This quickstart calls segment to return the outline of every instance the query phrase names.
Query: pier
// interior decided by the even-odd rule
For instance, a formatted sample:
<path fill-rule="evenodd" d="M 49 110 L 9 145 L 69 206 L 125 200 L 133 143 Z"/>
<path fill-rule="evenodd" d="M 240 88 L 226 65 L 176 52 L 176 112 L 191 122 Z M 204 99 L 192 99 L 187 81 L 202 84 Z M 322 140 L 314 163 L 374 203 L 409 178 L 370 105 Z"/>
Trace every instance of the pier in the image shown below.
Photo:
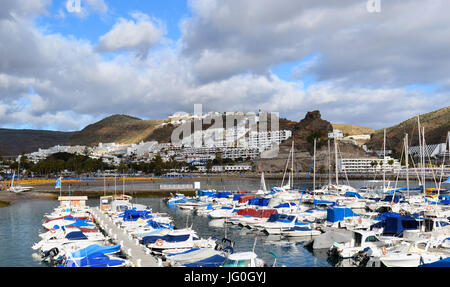
<path fill-rule="evenodd" d="M 127 256 L 130 261 L 137 267 L 159 267 L 161 266 L 156 258 L 150 254 L 149 250 L 144 246 L 139 243 L 138 239 L 133 239 L 126 231 L 122 229 L 113 222 L 110 217 L 105 214 L 101 211 L 99 207 L 95 207 L 90 209 L 92 215 L 103 231 L 117 244 L 121 244 L 121 249 Z"/>

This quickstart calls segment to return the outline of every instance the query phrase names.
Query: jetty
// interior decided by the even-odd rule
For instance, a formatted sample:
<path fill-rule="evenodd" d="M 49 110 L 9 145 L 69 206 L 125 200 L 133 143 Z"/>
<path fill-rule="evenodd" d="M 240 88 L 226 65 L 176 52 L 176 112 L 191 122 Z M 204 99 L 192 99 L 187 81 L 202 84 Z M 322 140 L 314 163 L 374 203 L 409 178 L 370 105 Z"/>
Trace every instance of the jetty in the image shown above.
<path fill-rule="evenodd" d="M 153 256 L 150 254 L 150 250 L 144 246 L 139 243 L 138 239 L 135 239 L 124 230 L 122 229 L 111 220 L 111 218 L 102 212 L 99 207 L 94 207 L 90 209 L 92 215 L 97 223 L 100 227 L 116 244 L 120 244 L 122 252 L 126 254 L 129 260 L 137 267 L 162 267 L 161 263 Z"/>

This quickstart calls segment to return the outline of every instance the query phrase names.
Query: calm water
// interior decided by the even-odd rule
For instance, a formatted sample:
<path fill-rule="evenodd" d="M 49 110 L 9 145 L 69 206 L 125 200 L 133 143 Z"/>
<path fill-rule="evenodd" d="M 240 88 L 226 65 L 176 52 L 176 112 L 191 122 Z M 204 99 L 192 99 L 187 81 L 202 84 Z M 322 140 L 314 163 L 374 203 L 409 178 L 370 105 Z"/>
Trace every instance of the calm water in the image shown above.
<path fill-rule="evenodd" d="M 273 256 L 268 253 L 273 252 L 278 255 L 277 266 L 320 267 L 333 266 L 327 261 L 326 252 L 320 252 L 314 255 L 302 246 L 310 238 L 283 240 L 278 236 L 273 237 L 262 234 L 258 234 L 254 231 L 231 226 L 227 228 L 215 227 L 212 221 L 206 217 L 193 215 L 191 212 L 169 208 L 162 198 L 154 197 L 134 198 L 135 203 L 144 204 L 152 208 L 154 212 L 165 212 L 171 215 L 177 228 L 183 228 L 192 224 L 199 236 L 205 238 L 214 236 L 220 239 L 226 237 L 236 242 L 235 251 L 248 251 L 252 249 L 256 238 L 255 252 L 269 264 L 273 262 Z M 56 200 L 22 200 L 8 207 L 0 208 L 0 267 L 45 267 L 46 265 L 33 258 L 34 250 L 30 247 L 41 239 L 38 234 L 44 232 L 42 225 L 44 213 L 49 213 L 59 204 Z M 221 185 L 226 189 L 253 190 L 259 188 L 259 180 L 242 180 L 228 181 L 202 182 L 202 189 L 208 185 L 217 189 Z M 127 184 L 126 191 L 145 189 L 145 184 Z M 99 199 L 89 199 L 87 205 L 92 206 L 98 206 Z M 351 181 L 351 185 L 356 188 L 367 183 L 360 181 Z M 280 181 L 267 181 L 268 189 Z M 298 183 L 299 188 L 304 186 Z"/>

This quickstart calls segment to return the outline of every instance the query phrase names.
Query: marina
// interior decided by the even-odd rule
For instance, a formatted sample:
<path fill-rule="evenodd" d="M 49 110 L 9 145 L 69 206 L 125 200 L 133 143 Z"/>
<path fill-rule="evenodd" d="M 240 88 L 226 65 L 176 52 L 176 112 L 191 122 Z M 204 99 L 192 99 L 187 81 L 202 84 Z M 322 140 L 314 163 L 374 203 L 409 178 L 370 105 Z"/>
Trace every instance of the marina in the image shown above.
<path fill-rule="evenodd" d="M 169 230 L 183 232 L 189 230 L 206 242 L 210 239 L 210 245 L 199 249 L 209 250 L 200 252 L 192 244 L 172 249 L 181 260 L 183 252 L 196 251 L 200 260 L 203 256 L 216 255 L 214 247 L 222 244 L 221 239 L 225 238 L 238 243 L 233 245 L 233 252 L 242 253 L 253 251 L 260 257 L 264 258 L 266 265 L 294 267 L 357 266 L 360 262 L 354 258 L 363 258 L 362 251 L 370 245 L 363 245 L 359 248 L 354 248 L 353 254 L 347 253 L 345 245 L 352 244 L 353 231 L 366 230 L 375 223 L 370 220 L 380 214 L 369 210 L 358 208 L 342 217 L 337 212 L 336 206 L 332 207 L 330 202 L 341 204 L 345 199 L 324 195 L 315 195 L 316 205 L 312 205 L 310 195 L 304 192 L 301 199 L 303 203 L 299 204 L 302 193 L 299 189 L 295 193 L 298 197 L 289 197 L 275 186 L 278 182 L 269 180 L 267 185 L 273 194 L 269 197 L 258 190 L 258 180 L 241 181 L 239 186 L 245 186 L 247 190 L 230 192 L 208 190 L 198 191 L 196 196 L 152 197 L 129 198 L 128 202 L 134 204 L 140 211 L 151 210 L 145 217 L 141 213 L 132 224 L 102 210 L 102 198 L 87 199 L 86 204 L 79 212 L 88 211 L 85 215 L 106 238 L 99 246 L 111 246 L 120 245 L 119 259 L 128 262 L 126 266 L 143 267 L 170 266 L 167 248 L 165 253 L 159 252 L 154 239 L 153 244 L 142 244 L 142 237 L 137 236 L 137 222 L 146 227 L 141 233 L 148 232 L 158 234 L 153 227 L 149 227 L 148 223 L 150 214 L 177 228 Z M 400 245 L 391 244 L 396 241 L 404 243 L 429 237 L 433 234 L 413 229 L 386 241 L 386 235 L 372 230 L 373 236 L 381 238 L 386 250 Z M 19 209 L 24 205 L 37 206 L 44 204 L 48 206 L 39 216 L 60 210 L 53 200 L 45 200 L 33 199 L 15 203 L 10 206 L 0 209 L 3 229 L 12 227 L 5 222 L 5 211 Z M 277 214 L 290 216 L 295 215 L 294 225 L 285 224 L 277 225 L 277 221 L 283 222 L 280 217 L 269 220 L 271 215 L 263 215 L 263 211 L 277 209 Z M 50 260 L 41 261 L 42 257 L 35 254 L 24 260 L 26 266 L 55 266 Z M 227 206 L 238 209 L 234 216 L 226 213 L 214 218 L 207 214 L 213 212 L 207 208 L 213 204 L 218 211 Z M 438 258 L 443 257 L 448 241 L 443 240 L 439 245 L 436 236 L 433 247 L 444 251 Z M 445 224 L 448 210 L 444 204 L 440 220 L 441 224 Z M 2 266 L 20 266 L 20 261 L 1 262 Z M 351 186 L 363 187 L 366 182 L 352 181 Z M 449 236 L 447 227 L 442 230 L 441 238 L 445 239 Z M 397 208 L 396 204 L 382 205 L 378 200 L 379 208 L 383 207 Z M 36 233 L 41 233 L 42 228 L 36 229 L 40 223 L 34 219 Z M 28 242 L 28 249 L 40 240 L 35 239 Z M 273 221 L 275 228 L 268 229 L 267 221 Z M 325 236 L 329 238 L 314 243 L 314 238 L 320 238 Z M 82 244 L 77 249 L 84 249 L 90 245 Z M 432 211 L 424 207 L 422 215 Z M 423 225 L 420 216 L 416 227 Z M 370 246 L 375 251 L 379 246 L 375 244 Z M 356 198 L 351 198 L 347 203 L 356 202 Z M 74 197 L 71 202 L 77 202 L 80 198 Z M 131 185 L 125 185 L 125 190 L 130 189 Z M 7 253 L 11 252 L 7 247 L 3 250 Z M 60 200 L 69 200 L 66 196 Z M 332 209 L 337 214 L 330 214 Z M 55 216 L 65 215 L 61 212 Z M 323 246 L 315 248 L 314 244 Z M 294 195 L 291 189 L 289 196 Z M 106 196 L 109 200 L 114 196 Z M 407 204 L 401 202 L 398 206 Z M 394 213 L 387 214 L 396 217 Z M 272 201 L 277 203 L 268 205 Z M 72 206 L 73 212 L 77 208 Z M 412 189 L 418 188 L 412 185 Z"/>

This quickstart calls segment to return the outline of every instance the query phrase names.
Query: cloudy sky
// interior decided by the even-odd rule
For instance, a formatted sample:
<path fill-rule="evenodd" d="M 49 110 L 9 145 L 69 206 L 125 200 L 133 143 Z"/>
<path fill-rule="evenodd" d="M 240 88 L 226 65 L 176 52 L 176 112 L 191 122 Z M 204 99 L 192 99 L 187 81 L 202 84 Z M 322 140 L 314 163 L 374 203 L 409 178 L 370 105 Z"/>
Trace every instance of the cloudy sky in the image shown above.
<path fill-rule="evenodd" d="M 450 23 L 448 0 L 379 0 L 380 9 L 378 13 L 366 2 L 375 0 L 178 0 L 153 1 L 131 0 L 1 0 L 0 21 L 0 127 L 63 130 L 76 130 L 112 114 L 122 113 L 146 119 L 161 119 L 177 111 L 193 112 L 194 104 L 203 104 L 203 111 L 256 111 L 260 108 L 293 120 L 301 120 L 307 111 L 319 109 L 323 118 L 332 122 L 354 124 L 375 128 L 390 126 L 414 116 L 447 106 L 450 98 Z"/>

